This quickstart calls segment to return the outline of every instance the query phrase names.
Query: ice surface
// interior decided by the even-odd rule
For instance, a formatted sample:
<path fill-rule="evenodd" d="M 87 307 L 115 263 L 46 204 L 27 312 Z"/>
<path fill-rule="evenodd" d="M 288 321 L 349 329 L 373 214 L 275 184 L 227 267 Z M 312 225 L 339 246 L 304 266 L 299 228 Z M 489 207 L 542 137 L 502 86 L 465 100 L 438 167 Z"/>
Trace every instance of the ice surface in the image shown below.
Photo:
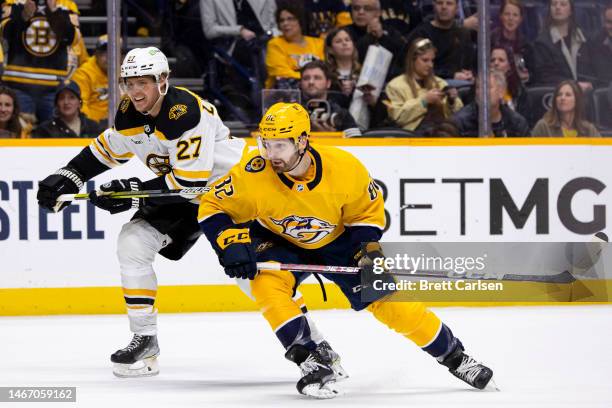
<path fill-rule="evenodd" d="M 612 306 L 585 306 L 470 308 L 446 308 L 435 310 L 463 342 L 468 352 L 491 367 L 501 392 L 482 392 L 471 389 L 448 373 L 430 357 L 399 335 L 385 328 L 367 312 L 337 311 L 316 311 L 311 313 L 333 347 L 340 353 L 351 378 L 339 385 L 346 394 L 333 400 L 313 401 L 297 394 L 295 383 L 299 377 L 297 368 L 283 358 L 283 350 L 262 317 L 256 313 L 163 314 L 159 316 L 160 376 L 136 379 L 119 379 L 112 376 L 109 356 L 115 349 L 126 346 L 131 338 L 126 316 L 1 317 L 0 322 L 0 386 L 77 386 L 77 403 L 52 404 L 56 406 L 109 407 L 230 407 L 273 406 L 378 407 L 382 406 L 425 407 L 612 407 L 612 383 L 610 372 L 612 365 Z M 18 407 L 30 406 L 21 402 Z"/>

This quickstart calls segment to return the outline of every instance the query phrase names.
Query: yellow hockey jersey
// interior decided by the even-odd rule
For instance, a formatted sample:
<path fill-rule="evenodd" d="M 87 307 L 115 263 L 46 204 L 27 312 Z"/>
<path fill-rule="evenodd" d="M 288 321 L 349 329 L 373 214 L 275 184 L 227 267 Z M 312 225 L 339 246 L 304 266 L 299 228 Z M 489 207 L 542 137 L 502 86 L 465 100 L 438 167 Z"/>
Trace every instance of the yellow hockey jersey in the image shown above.
<path fill-rule="evenodd" d="M 228 174 L 217 181 L 209 192 L 201 197 L 198 218 L 199 223 L 218 213 L 226 213 L 235 224 L 256 220 L 264 227 L 299 247 L 307 249 L 318 249 L 330 243 L 343 233 L 346 226 L 371 226 L 382 230 L 385 225 L 384 202 L 381 192 L 362 163 L 351 154 L 336 147 L 311 145 L 307 153 L 311 156 L 314 168 L 311 179 L 296 180 L 284 173 L 276 173 L 268 161 L 262 158 L 257 150 L 250 152 Z"/>
<path fill-rule="evenodd" d="M 88 59 L 86 63 L 79 67 L 73 75 L 72 80 L 78 84 L 81 91 L 81 96 L 83 103 L 81 110 L 87 117 L 98 122 L 108 117 L 108 79 L 106 73 L 101 70 L 97 62 L 97 57 L 94 55 Z"/>
<path fill-rule="evenodd" d="M 266 88 L 271 88 L 275 85 L 276 78 L 300 78 L 300 68 L 312 59 L 317 59 L 324 60 L 324 41 L 320 38 L 305 36 L 303 45 L 288 42 L 281 35 L 270 40 L 267 45 L 266 64 L 268 75 L 266 82 Z"/>

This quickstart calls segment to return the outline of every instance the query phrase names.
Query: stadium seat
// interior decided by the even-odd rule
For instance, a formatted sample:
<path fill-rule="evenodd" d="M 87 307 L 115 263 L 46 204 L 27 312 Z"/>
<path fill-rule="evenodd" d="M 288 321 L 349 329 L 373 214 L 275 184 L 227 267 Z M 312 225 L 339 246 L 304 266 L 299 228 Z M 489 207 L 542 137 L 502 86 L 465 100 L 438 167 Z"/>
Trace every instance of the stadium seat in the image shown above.
<path fill-rule="evenodd" d="M 594 112 L 594 121 L 597 127 L 609 134 L 612 130 L 612 115 L 610 114 L 612 111 L 612 101 L 610 100 L 612 97 L 612 89 L 608 88 L 602 88 L 593 92 Z"/>
<path fill-rule="evenodd" d="M 532 87 L 527 89 L 527 95 L 531 113 L 530 117 L 526 118 L 530 126 L 532 129 L 536 122 L 541 119 L 544 114 L 551 108 L 554 91 L 554 87 Z"/>

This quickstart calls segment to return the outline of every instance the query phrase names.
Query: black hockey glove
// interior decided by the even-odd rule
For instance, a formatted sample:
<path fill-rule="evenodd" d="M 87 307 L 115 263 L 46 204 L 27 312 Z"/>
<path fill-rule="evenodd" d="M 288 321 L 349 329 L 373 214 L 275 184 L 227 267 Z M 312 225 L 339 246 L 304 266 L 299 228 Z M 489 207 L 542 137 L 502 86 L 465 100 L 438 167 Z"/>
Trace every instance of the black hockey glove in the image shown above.
<path fill-rule="evenodd" d="M 37 196 L 38 205 L 51 211 L 58 212 L 70 204 L 70 201 L 61 202 L 57 202 L 57 198 L 63 194 L 74 194 L 78 193 L 84 184 L 83 178 L 78 171 L 70 167 L 64 167 L 39 182 Z"/>
<path fill-rule="evenodd" d="M 227 275 L 233 278 L 254 279 L 257 274 L 256 255 L 250 239 L 248 228 L 228 228 L 221 232 L 217 238 L 217 244 L 221 250 L 221 262 Z"/>
<path fill-rule="evenodd" d="M 90 192 L 89 195 L 90 202 L 97 207 L 110 212 L 112 214 L 123 212 L 134 208 L 138 208 L 144 204 L 144 198 L 127 198 L 121 199 L 111 198 L 103 193 L 121 192 L 138 191 L 142 190 L 142 183 L 139 179 L 134 177 L 135 178 L 113 180 L 100 186 L 100 192 L 94 191 Z"/>

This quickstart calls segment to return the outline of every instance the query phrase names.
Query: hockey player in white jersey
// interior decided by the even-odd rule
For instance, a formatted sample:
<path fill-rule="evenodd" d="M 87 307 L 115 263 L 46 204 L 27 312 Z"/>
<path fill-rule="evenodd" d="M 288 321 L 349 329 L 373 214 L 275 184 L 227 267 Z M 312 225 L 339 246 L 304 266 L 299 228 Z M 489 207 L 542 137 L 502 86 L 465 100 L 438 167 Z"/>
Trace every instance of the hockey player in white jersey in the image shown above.
<path fill-rule="evenodd" d="M 125 95 L 116 113 L 114 127 L 105 130 L 65 166 L 39 183 L 38 200 L 40 206 L 56 212 L 67 206 L 70 202 L 58 202 L 57 198 L 63 194 L 78 193 L 87 181 L 109 169 L 127 162 L 136 155 L 157 177 L 144 181 L 134 177 L 112 181 L 101 186 L 102 193 L 90 192 L 90 201 L 98 207 L 114 214 L 133 209 L 138 209 L 131 220 L 123 226 L 118 238 L 117 249 L 123 292 L 133 338 L 127 347 L 116 351 L 111 356 L 114 374 L 121 377 L 149 376 L 158 374 L 157 311 L 155 307 L 157 280 L 153 267 L 153 262 L 157 253 L 171 260 L 179 260 L 195 243 L 201 234 L 197 220 L 198 200 L 180 197 L 113 199 L 104 194 L 111 192 L 202 187 L 223 175 L 240 159 L 245 148 L 244 140 L 231 138 L 227 127 L 223 124 L 214 107 L 187 89 L 171 86 L 168 80 L 170 72 L 166 56 L 156 47 L 132 49 L 125 57 L 121 67 L 121 88 Z M 338 362 L 337 368 L 341 376 L 346 376 Z M 297 299 L 307 314 L 302 300 Z"/>

